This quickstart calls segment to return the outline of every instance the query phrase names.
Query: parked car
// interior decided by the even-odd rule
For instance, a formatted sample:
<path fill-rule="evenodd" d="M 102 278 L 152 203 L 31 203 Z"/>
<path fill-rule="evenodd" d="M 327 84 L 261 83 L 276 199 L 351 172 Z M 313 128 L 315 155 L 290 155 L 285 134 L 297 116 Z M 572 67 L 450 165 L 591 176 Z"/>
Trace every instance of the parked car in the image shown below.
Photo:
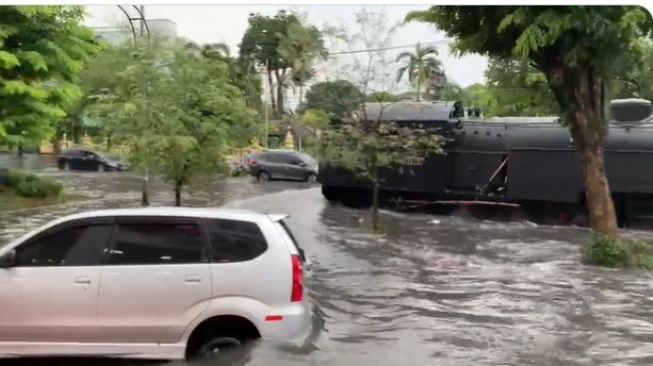
<path fill-rule="evenodd" d="M 1 248 L 0 253 L 0 357 L 33 356 L 90 356 L 157 359 L 180 359 L 186 357 L 207 357 L 257 338 L 292 342 L 309 331 L 309 312 L 304 294 L 303 275 L 304 254 L 283 221 L 287 216 L 232 210 L 192 208 L 139 208 L 87 212 L 58 219 Z"/>
<path fill-rule="evenodd" d="M 126 170 L 126 165 L 117 158 L 111 157 L 92 151 L 81 149 L 71 149 L 65 151 L 59 155 L 57 162 L 59 169 L 66 170 L 79 170 L 108 171 L 121 171 Z"/>
<path fill-rule="evenodd" d="M 247 162 L 250 174 L 256 177 L 261 181 L 267 181 L 273 179 L 298 180 L 313 183 L 317 182 L 318 164 L 312 157 L 305 153 L 291 150 L 269 150 L 254 154 L 248 157 Z"/>

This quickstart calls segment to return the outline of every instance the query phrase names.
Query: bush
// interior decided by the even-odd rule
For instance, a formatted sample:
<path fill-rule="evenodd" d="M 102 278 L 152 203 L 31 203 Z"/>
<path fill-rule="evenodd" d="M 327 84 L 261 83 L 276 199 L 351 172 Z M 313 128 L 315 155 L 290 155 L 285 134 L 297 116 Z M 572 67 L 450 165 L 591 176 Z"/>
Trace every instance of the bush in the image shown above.
<path fill-rule="evenodd" d="M 590 243 L 584 249 L 584 261 L 588 264 L 607 267 L 636 268 L 640 268 L 653 269 L 653 258 L 650 247 L 642 243 L 620 239 L 614 239 L 598 233 L 593 233 Z"/>
<path fill-rule="evenodd" d="M 61 184 L 51 179 L 39 177 L 35 175 L 17 171 L 10 171 L 7 175 L 7 185 L 11 187 L 20 195 L 25 197 L 46 198 L 57 197 L 60 195 L 63 188 Z"/>

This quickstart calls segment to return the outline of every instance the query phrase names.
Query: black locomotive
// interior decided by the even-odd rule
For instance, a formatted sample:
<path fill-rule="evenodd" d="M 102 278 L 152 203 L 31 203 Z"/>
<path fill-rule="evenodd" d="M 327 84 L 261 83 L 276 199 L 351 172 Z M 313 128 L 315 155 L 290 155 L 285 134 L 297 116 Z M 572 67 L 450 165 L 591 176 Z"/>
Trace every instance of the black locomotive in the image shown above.
<path fill-rule="evenodd" d="M 440 134 L 446 137 L 445 154 L 435 154 L 399 167 L 382 169 L 379 174 L 381 182 L 379 193 L 381 201 L 399 207 L 411 207 L 422 206 L 447 210 L 464 207 L 516 207 L 518 212 L 537 212 L 556 213 L 556 217 L 568 223 L 584 224 L 586 217 L 585 198 L 580 159 L 569 131 L 559 123 L 557 117 L 511 117 L 484 119 L 465 117 L 458 103 L 435 102 L 431 103 L 396 103 L 380 109 L 384 120 L 407 126 L 418 124 L 438 129 Z M 605 144 L 605 164 L 620 226 L 637 227 L 650 225 L 653 219 L 653 112 L 651 101 L 636 99 L 611 101 L 609 129 Z M 351 173 L 341 168 L 322 164 L 319 170 L 319 179 L 325 199 L 351 205 L 367 205 L 371 203 L 371 183 L 356 179 Z M 367 116 L 379 116 L 368 111 L 374 106 L 368 106 Z"/>

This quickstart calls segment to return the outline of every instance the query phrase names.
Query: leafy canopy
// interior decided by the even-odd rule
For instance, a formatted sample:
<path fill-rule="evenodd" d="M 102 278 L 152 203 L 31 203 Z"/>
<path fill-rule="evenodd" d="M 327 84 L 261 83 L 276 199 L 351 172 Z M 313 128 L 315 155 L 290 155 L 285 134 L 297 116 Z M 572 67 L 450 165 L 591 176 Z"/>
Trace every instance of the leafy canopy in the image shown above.
<path fill-rule="evenodd" d="M 376 120 L 368 121 L 363 118 L 349 122 L 339 127 L 326 130 L 321 140 L 322 159 L 329 164 L 345 168 L 353 172 L 359 177 L 376 183 L 378 179 L 378 168 L 398 166 L 412 159 L 425 157 L 430 154 L 442 152 L 443 138 L 434 130 L 422 126 L 402 127 L 391 121 Z"/>
<path fill-rule="evenodd" d="M 362 92 L 353 84 L 346 80 L 338 80 L 334 81 L 317 83 L 311 86 L 307 92 L 303 104 L 300 108 L 301 110 L 316 109 L 320 109 L 326 112 L 332 120 L 341 120 L 349 117 L 361 104 L 363 97 Z"/>
<path fill-rule="evenodd" d="M 294 84 L 298 86 L 302 86 L 316 74 L 313 65 L 316 60 L 326 58 L 326 51 L 320 31 L 315 26 L 307 26 L 299 22 L 295 22 L 288 26 L 287 34 L 281 39 L 278 50 L 280 56 L 288 61 L 292 69 L 291 78 Z"/>
<path fill-rule="evenodd" d="M 517 56 L 530 59 L 541 67 L 552 61 L 558 61 L 572 66 L 589 60 L 601 70 L 609 70 L 611 62 L 617 54 L 635 50 L 639 38 L 647 35 L 651 29 L 651 17 L 644 8 L 632 6 L 434 6 L 427 10 L 411 12 L 407 16 L 406 20 L 434 23 L 450 37 L 455 38 L 454 49 L 461 53 L 472 52 L 503 58 Z"/>
<path fill-rule="evenodd" d="M 291 66 L 289 60 L 280 54 L 280 45 L 283 39 L 287 36 L 290 25 L 300 23 L 300 19 L 294 14 L 281 10 L 274 16 L 270 17 L 255 13 L 249 15 L 248 22 L 249 25 L 244 35 L 240 45 L 240 57 L 246 62 L 255 62 L 261 65 L 269 65 L 270 69 L 275 70 L 284 69 Z"/>
<path fill-rule="evenodd" d="M 160 172 L 168 180 L 178 185 L 187 184 L 192 177 L 199 173 L 219 172 L 224 168 L 227 149 L 233 146 L 246 145 L 250 137 L 258 132 L 254 112 L 246 107 L 239 89 L 230 84 L 228 66 L 222 62 L 217 62 L 185 49 L 170 49 L 154 44 L 117 53 L 130 60 L 124 70 L 105 70 L 109 73 L 115 73 L 116 82 L 97 98 L 98 102 L 94 107 L 94 114 L 105 117 L 106 127 L 115 138 L 129 146 L 130 160 L 134 165 Z"/>
<path fill-rule="evenodd" d="M 80 6 L 1 6 L 0 11 L 0 142 L 8 142 L 12 144 L 23 142 L 39 142 L 50 137 L 54 131 L 55 124 L 66 116 L 66 110 L 81 97 L 81 90 L 76 84 L 76 77 L 90 55 L 97 51 L 98 46 L 91 31 L 82 25 L 83 11 Z"/>

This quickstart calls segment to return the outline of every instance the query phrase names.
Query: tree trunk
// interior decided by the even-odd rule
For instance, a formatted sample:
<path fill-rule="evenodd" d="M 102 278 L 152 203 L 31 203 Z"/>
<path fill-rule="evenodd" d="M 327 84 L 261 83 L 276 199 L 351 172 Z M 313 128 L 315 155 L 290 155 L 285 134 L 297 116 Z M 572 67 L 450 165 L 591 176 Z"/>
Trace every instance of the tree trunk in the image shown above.
<path fill-rule="evenodd" d="M 375 179 L 373 183 L 372 192 L 372 229 L 375 233 L 379 231 L 379 191 L 379 182 Z"/>
<path fill-rule="evenodd" d="M 301 106 L 302 101 L 303 97 L 303 84 L 301 85 L 299 85 L 299 92 L 298 103 L 298 107 Z"/>
<path fill-rule="evenodd" d="M 112 146 L 112 138 L 111 134 L 107 134 L 106 143 L 106 147 L 107 151 L 110 151 Z"/>
<path fill-rule="evenodd" d="M 417 78 L 417 94 L 416 101 L 419 102 L 420 102 L 421 96 L 421 75 L 418 75 Z"/>
<path fill-rule="evenodd" d="M 283 81 L 285 73 L 285 68 L 280 76 L 279 71 L 280 70 L 275 70 L 275 74 L 277 85 L 276 83 L 277 103 L 277 113 L 275 113 L 279 116 L 283 116 L 284 110 L 284 97 L 283 93 L 284 89 Z"/>
<path fill-rule="evenodd" d="M 602 82 L 597 76 L 593 67 L 588 64 L 582 64 L 573 68 L 555 61 L 544 68 L 551 89 L 569 123 L 569 129 L 579 152 L 582 164 L 582 172 L 585 191 L 586 204 L 590 215 L 590 223 L 592 230 L 613 238 L 617 238 L 617 219 L 613 201 L 606 174 L 604 160 L 604 137 L 607 132 L 607 122 L 604 106 L 607 102 Z"/>
<path fill-rule="evenodd" d="M 144 207 L 149 206 L 149 197 L 148 184 L 149 178 L 147 168 L 146 168 L 142 183 L 142 206 Z"/>
<path fill-rule="evenodd" d="M 267 75 L 269 88 L 270 100 L 271 107 L 274 112 L 276 109 L 275 98 L 274 93 L 275 95 L 275 91 L 272 78 L 272 72 L 268 67 L 267 70 Z"/>
<path fill-rule="evenodd" d="M 17 156 L 18 158 L 22 158 L 24 155 L 23 141 L 19 141 L 17 148 Z"/>
<path fill-rule="evenodd" d="M 61 153 L 62 148 L 61 147 L 61 141 L 63 138 L 63 133 L 60 129 L 55 135 L 56 136 L 52 139 L 53 153 L 54 156 L 59 156 Z"/>
<path fill-rule="evenodd" d="M 604 150 L 602 142 L 597 144 L 595 138 L 590 142 L 585 142 L 581 148 L 581 157 L 583 168 L 583 174 L 587 206 L 589 210 L 591 227 L 595 231 L 614 238 L 617 236 L 617 220 L 614 205 L 605 171 L 604 156 Z"/>
<path fill-rule="evenodd" d="M 181 207 L 181 194 L 182 186 L 181 182 L 177 181 L 175 184 L 175 206 L 179 207 L 180 205 Z"/>

